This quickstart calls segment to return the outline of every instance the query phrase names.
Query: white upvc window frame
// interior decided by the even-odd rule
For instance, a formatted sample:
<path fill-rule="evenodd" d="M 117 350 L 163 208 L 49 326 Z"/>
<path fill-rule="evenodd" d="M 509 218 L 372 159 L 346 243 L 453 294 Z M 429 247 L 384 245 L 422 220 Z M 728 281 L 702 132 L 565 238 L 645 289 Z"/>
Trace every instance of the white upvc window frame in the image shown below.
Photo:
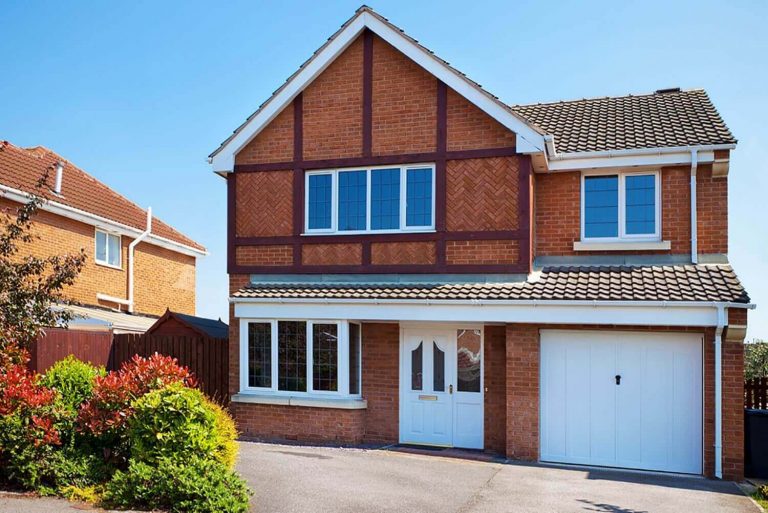
<path fill-rule="evenodd" d="M 595 170 L 582 172 L 580 182 L 580 219 L 581 241 L 593 243 L 610 242 L 630 242 L 661 241 L 661 174 L 659 170 L 647 170 L 643 171 L 633 170 Z M 597 176 L 618 176 L 618 237 L 586 237 L 585 226 L 585 207 L 586 197 L 585 182 L 586 178 Z M 655 183 L 655 231 L 651 234 L 626 234 L 626 177 L 653 175 Z"/>
<path fill-rule="evenodd" d="M 240 322 L 240 393 L 256 393 L 262 395 L 273 395 L 277 397 L 307 397 L 351 399 L 359 399 L 362 395 L 362 353 L 358 367 L 358 377 L 360 385 L 360 392 L 352 395 L 349 390 L 349 320 L 299 319 L 292 319 L 286 318 L 272 319 L 242 318 Z M 306 365 L 307 391 L 287 391 L 278 389 L 278 322 L 306 322 L 306 341 L 307 361 Z M 337 343 L 337 391 L 314 390 L 313 375 L 313 345 L 312 328 L 314 324 L 332 324 L 337 325 L 338 334 Z M 253 387 L 249 385 L 248 366 L 248 327 L 249 323 L 270 324 L 271 328 L 271 387 Z M 362 343 L 362 333 L 358 344 Z"/>
<path fill-rule="evenodd" d="M 122 270 L 122 239 L 120 234 L 99 228 L 95 228 L 94 233 L 94 262 L 101 266 Z M 118 252 L 117 264 L 113 264 L 109 263 L 109 237 L 117 237 L 118 244 L 117 242 Z M 105 245 L 106 243 L 105 251 L 106 259 L 101 261 L 98 257 L 98 234 L 100 233 L 105 235 Z"/>
<path fill-rule="evenodd" d="M 414 164 L 367 166 L 333 169 L 313 170 L 305 172 L 304 197 L 304 235 L 347 235 L 401 233 L 415 233 L 434 232 L 436 215 L 435 211 L 436 203 L 436 167 L 434 163 L 418 163 Z M 371 211 L 372 171 L 379 169 L 400 169 L 400 190 L 399 221 L 400 229 L 371 229 Z M 338 230 L 338 199 L 339 173 L 352 171 L 366 171 L 366 228 L 362 230 Z M 425 168 L 431 169 L 431 221 L 429 225 L 417 226 L 407 226 L 407 178 L 409 170 Z M 331 228 L 309 229 L 309 180 L 312 175 L 331 175 Z"/>

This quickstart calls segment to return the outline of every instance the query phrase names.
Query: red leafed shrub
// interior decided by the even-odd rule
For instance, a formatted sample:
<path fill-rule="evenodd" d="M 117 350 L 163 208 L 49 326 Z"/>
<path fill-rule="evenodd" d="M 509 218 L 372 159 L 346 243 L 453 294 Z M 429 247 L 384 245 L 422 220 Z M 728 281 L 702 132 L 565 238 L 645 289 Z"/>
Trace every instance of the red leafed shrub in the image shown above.
<path fill-rule="evenodd" d="M 171 383 L 179 383 L 189 387 L 196 387 L 196 381 L 187 368 L 179 366 L 176 359 L 156 353 L 148 358 L 136 355 L 129 361 L 124 363 L 119 371 L 113 371 L 103 377 L 99 376 L 95 379 L 92 398 L 81 406 L 79 414 L 79 422 L 81 430 L 98 436 L 119 430 L 124 427 L 126 421 L 133 413 L 132 404 L 134 400 L 153 390 L 160 389 Z"/>
<path fill-rule="evenodd" d="M 46 406 L 52 405 L 56 398 L 56 392 L 43 386 L 38 383 L 38 375 L 34 374 L 21 365 L 13 365 L 0 374 L 0 415 L 10 415 L 21 409 L 36 409 Z"/>

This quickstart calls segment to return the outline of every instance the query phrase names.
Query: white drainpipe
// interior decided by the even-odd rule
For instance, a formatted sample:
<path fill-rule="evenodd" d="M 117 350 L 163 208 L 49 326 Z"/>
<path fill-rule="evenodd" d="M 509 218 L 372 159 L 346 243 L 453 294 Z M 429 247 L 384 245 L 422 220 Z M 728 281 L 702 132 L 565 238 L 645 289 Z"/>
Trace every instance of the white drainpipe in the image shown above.
<path fill-rule="evenodd" d="M 150 206 L 147 210 L 146 230 L 130 243 L 128 250 L 129 265 L 128 276 L 128 311 L 133 314 L 134 308 L 134 252 L 136 245 L 146 238 L 151 233 L 152 221 L 152 210 Z"/>
<path fill-rule="evenodd" d="M 717 323 L 714 342 L 715 360 L 714 378 L 715 386 L 715 477 L 722 480 L 722 335 L 725 323 L 725 319 L 726 311 L 724 305 L 717 305 Z"/>
<path fill-rule="evenodd" d="M 691 205 L 690 207 L 691 211 L 691 259 L 693 264 L 698 263 L 697 232 L 697 177 L 696 179 L 698 160 L 697 149 L 691 149 L 691 168 L 690 181 L 691 193 L 690 191 Z"/>

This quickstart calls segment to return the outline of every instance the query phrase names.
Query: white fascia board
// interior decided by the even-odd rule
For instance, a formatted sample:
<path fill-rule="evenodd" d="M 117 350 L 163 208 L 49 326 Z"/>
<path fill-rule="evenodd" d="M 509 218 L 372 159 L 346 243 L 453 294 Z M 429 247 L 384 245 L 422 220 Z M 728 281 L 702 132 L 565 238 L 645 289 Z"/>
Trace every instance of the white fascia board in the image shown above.
<path fill-rule="evenodd" d="M 139 229 L 72 207 L 52 201 L 45 201 L 40 208 L 45 211 L 71 219 L 112 232 L 134 238 L 139 236 L 144 230 Z M 208 253 L 151 233 L 145 240 L 145 242 L 182 254 L 195 257 L 206 256 Z M 0 184 L 1 196 L 19 203 L 24 203 L 30 200 L 30 195 L 22 191 L 5 186 Z"/>
<path fill-rule="evenodd" d="M 714 150 L 731 150 L 735 148 L 735 144 L 724 144 L 722 145 L 689 146 L 658 148 L 649 148 L 588 152 L 561 153 L 553 157 L 549 155 L 548 166 L 549 171 L 564 171 L 620 167 L 684 165 L 690 165 L 692 151 L 697 151 L 698 163 L 709 163 L 714 162 Z"/>
<path fill-rule="evenodd" d="M 544 151 L 544 137 L 501 104 L 427 51 L 375 16 L 367 12 L 362 12 L 318 53 L 241 128 L 237 134 L 222 147 L 218 149 L 210 159 L 214 172 L 228 172 L 234 169 L 235 155 L 246 145 L 345 50 L 365 28 L 369 29 L 458 93 L 506 127 L 516 133 L 518 151 L 522 153 L 535 153 Z"/>
<path fill-rule="evenodd" d="M 240 298 L 231 298 L 235 306 L 235 316 L 239 318 L 352 319 L 369 321 L 478 322 L 557 324 L 596 324 L 660 326 L 697 326 L 708 327 L 717 325 L 717 306 L 722 303 L 678 302 L 559 301 L 444 301 L 426 302 L 407 301 L 281 300 L 244 300 Z M 751 307 L 751 305 L 728 305 L 732 307 Z"/>

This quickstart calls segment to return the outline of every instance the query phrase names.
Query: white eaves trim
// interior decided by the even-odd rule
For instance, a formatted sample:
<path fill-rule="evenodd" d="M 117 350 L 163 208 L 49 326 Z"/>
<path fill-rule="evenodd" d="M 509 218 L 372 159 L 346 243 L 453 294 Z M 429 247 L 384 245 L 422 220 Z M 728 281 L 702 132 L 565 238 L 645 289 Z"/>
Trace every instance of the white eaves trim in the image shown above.
<path fill-rule="evenodd" d="M 698 163 L 714 163 L 714 150 L 731 150 L 735 148 L 734 144 L 718 145 L 648 148 L 620 150 L 587 152 L 561 153 L 554 156 L 548 156 L 547 166 L 549 171 L 567 171 L 589 169 L 649 166 L 690 165 L 692 161 L 692 151 L 696 151 L 698 156 Z"/>
<path fill-rule="evenodd" d="M 136 228 L 72 207 L 53 201 L 47 201 L 41 206 L 42 210 L 81 222 L 110 232 L 135 238 L 142 234 L 143 230 Z M 144 241 L 152 244 L 182 254 L 195 257 L 206 256 L 207 252 L 171 240 L 151 233 Z M 30 197 L 28 193 L 0 184 L 0 192 L 4 193 L 3 196 L 13 201 L 21 203 L 29 201 Z"/>
<path fill-rule="evenodd" d="M 593 324 L 664 326 L 718 326 L 718 310 L 724 307 L 755 309 L 753 304 L 678 301 L 674 302 L 644 301 L 561 301 L 527 300 L 443 300 L 439 301 L 417 300 L 276 299 L 244 298 L 230 298 L 230 303 L 235 305 L 235 316 L 240 318 L 351 319 L 367 321 L 476 322 L 522 323 Z"/>
<path fill-rule="evenodd" d="M 362 10 L 338 33 L 286 84 L 248 121 L 239 130 L 231 139 L 213 153 L 209 160 L 215 172 L 220 173 L 233 171 L 235 155 L 259 133 L 267 125 L 303 90 L 318 76 L 348 47 L 365 28 L 369 29 L 496 120 L 517 134 L 517 149 L 519 153 L 544 152 L 544 136 L 534 129 L 493 97 L 480 89 L 464 77 L 384 21 L 367 10 Z"/>

